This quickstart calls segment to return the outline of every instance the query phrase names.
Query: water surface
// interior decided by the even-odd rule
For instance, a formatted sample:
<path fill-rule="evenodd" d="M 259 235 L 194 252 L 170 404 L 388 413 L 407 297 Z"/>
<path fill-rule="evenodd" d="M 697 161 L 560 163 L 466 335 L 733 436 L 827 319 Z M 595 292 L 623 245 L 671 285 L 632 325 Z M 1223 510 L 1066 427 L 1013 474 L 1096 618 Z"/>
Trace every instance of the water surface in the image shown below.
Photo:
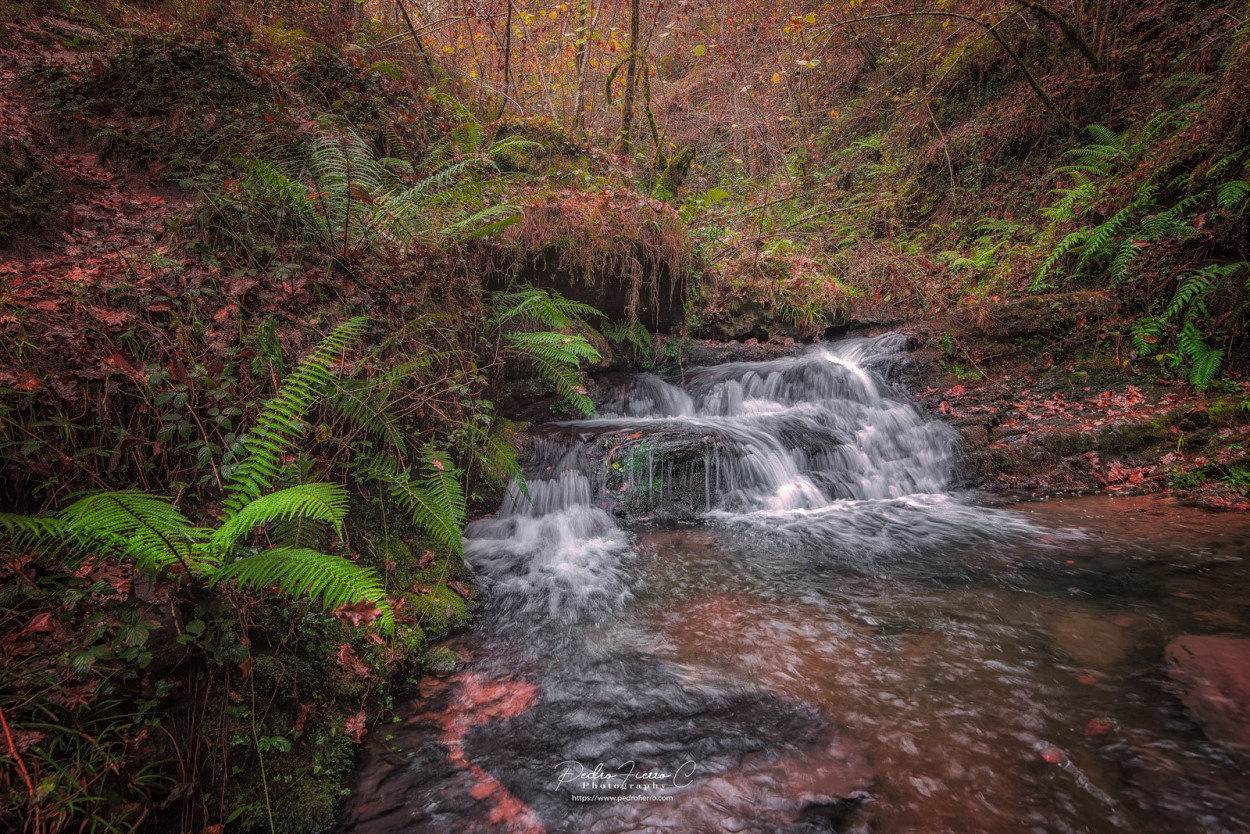
<path fill-rule="evenodd" d="M 469 527 L 465 551 L 487 594 L 474 631 L 452 643 L 469 663 L 452 678 L 426 680 L 385 741 L 373 741 L 342 824 L 347 831 L 752 832 L 1250 832 L 1250 777 L 1192 722 L 1167 682 L 1162 649 L 1178 633 L 1250 633 L 1250 521 L 1151 498 L 1073 498 L 994 509 L 975 495 L 952 493 L 961 458 L 956 434 L 918 411 L 891 378 L 906 340 L 889 336 L 843 343 L 789 359 L 697 369 L 678 381 L 640 376 L 607 393 L 597 418 L 549 427 L 538 439 L 525 490 L 516 485 L 498 514 Z"/>

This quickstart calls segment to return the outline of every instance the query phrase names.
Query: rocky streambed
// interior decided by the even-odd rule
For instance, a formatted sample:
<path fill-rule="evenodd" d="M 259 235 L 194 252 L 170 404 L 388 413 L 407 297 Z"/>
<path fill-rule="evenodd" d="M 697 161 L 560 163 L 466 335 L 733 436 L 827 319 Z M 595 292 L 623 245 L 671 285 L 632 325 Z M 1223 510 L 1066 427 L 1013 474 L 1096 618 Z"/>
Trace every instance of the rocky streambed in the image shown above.
<path fill-rule="evenodd" d="M 344 831 L 708 832 L 917 831 L 1250 832 L 1250 787 L 1244 759 L 1246 688 L 1244 654 L 1250 629 L 1250 516 L 1211 513 L 1163 496 L 1092 495 L 1023 503 L 960 488 L 969 482 L 961 433 L 913 404 L 901 384 L 918 371 L 906 338 L 889 336 L 764 360 L 698 368 L 678 377 L 634 376 L 604 393 L 597 418 L 550 426 L 538 432 L 525 489 L 514 489 L 498 514 L 471 527 L 465 549 L 485 592 L 476 629 L 449 645 L 462 661 L 397 708 L 394 728 L 372 741 L 341 824 Z"/>

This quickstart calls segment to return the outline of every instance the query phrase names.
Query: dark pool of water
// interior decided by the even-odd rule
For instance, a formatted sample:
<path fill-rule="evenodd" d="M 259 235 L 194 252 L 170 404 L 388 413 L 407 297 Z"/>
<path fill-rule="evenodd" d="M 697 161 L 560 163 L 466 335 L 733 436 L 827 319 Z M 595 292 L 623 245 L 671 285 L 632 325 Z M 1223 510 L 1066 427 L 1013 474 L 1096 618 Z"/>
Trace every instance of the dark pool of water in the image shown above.
<path fill-rule="evenodd" d="M 374 729 L 340 831 L 715 832 L 1224 832 L 1250 832 L 1250 774 L 1193 722 L 1168 681 L 1163 647 L 1178 634 L 1250 634 L 1250 518 L 1183 507 L 1167 499 L 1082 497 L 984 511 L 981 527 L 1012 534 L 924 537 L 930 507 L 913 518 L 893 505 L 874 532 L 873 514 L 859 511 L 853 534 L 840 539 L 836 518 L 758 517 L 750 528 L 727 522 L 635 529 L 632 548 L 616 540 L 601 542 L 614 590 L 607 602 L 570 617 L 512 597 L 484 603 L 479 628 L 452 643 L 467 659 L 466 669 L 446 680 L 432 679 L 396 710 L 399 723 Z M 915 547 L 872 547 L 872 541 L 898 539 L 885 517 L 900 518 Z M 812 541 L 787 536 L 786 525 L 826 530 Z M 593 769 L 620 776 L 633 761 L 633 779 L 598 782 Z M 557 573 L 578 568 L 557 561 L 546 568 Z"/>

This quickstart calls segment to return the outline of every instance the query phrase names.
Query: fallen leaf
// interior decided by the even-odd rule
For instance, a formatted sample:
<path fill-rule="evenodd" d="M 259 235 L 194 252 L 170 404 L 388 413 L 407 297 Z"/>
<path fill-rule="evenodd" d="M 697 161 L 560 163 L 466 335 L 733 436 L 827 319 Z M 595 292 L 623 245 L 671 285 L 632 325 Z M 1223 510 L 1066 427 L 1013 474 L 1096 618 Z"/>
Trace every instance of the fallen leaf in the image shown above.
<path fill-rule="evenodd" d="M 345 732 L 357 743 L 361 743 L 365 734 L 366 715 L 361 711 L 347 720 L 345 726 Z"/>

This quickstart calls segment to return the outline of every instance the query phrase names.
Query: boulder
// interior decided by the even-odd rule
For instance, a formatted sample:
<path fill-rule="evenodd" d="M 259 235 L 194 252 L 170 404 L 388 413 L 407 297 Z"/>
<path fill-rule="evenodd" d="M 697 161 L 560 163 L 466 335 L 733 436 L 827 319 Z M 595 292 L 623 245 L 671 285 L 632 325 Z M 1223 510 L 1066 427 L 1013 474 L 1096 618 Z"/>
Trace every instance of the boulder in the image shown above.
<path fill-rule="evenodd" d="M 1181 698 L 1191 714 L 1212 741 L 1221 745 L 1244 763 L 1250 764 L 1250 638 L 1218 635 L 1185 635 L 1176 638 L 1167 646 L 1166 653 L 1169 674 L 1179 689 Z"/>

